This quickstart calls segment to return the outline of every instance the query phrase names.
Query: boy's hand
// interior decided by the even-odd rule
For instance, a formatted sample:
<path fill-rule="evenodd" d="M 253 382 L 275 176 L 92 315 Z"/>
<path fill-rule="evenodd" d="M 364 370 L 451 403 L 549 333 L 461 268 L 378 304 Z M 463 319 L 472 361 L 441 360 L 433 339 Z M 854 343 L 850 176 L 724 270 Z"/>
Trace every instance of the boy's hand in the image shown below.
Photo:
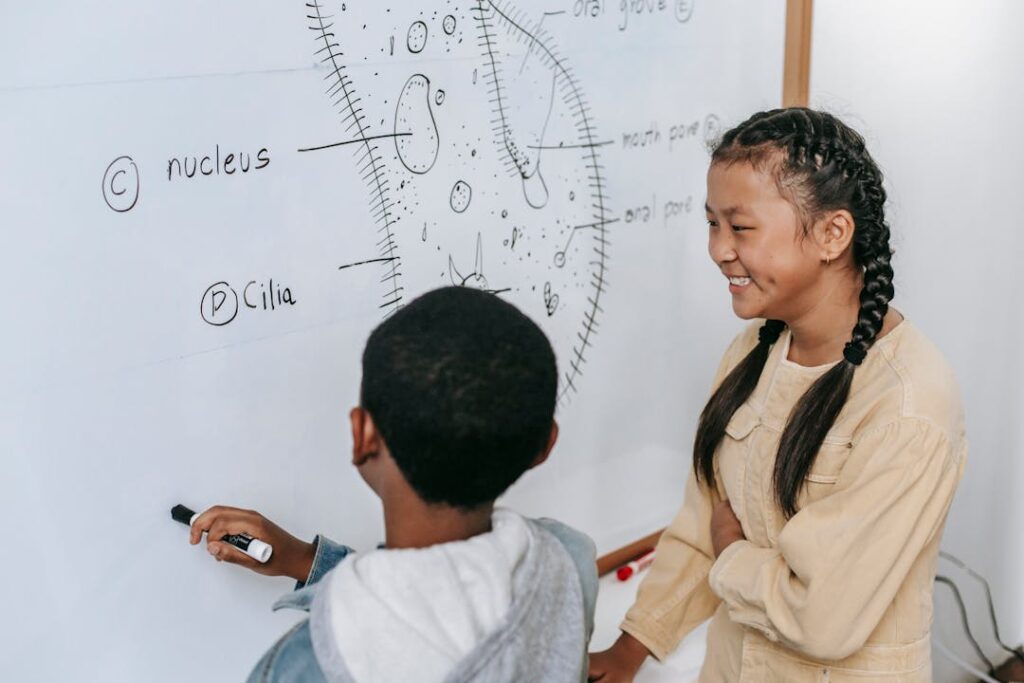
<path fill-rule="evenodd" d="M 271 576 L 288 576 L 298 581 L 306 581 L 311 568 L 315 552 L 314 545 L 296 538 L 257 512 L 224 506 L 215 506 L 200 514 L 191 526 L 190 543 L 194 546 L 201 541 L 203 532 L 207 532 L 207 551 L 219 561 L 224 561 L 240 565 L 258 573 Z M 225 535 L 246 534 L 269 544 L 274 548 L 271 557 L 266 563 L 260 563 L 232 545 L 220 541 Z"/>
<path fill-rule="evenodd" d="M 613 645 L 607 650 L 590 654 L 587 680 L 591 682 L 608 683 L 630 683 L 650 653 L 644 645 L 633 636 L 623 632 Z"/>
<path fill-rule="evenodd" d="M 734 512 L 729 501 L 725 500 L 717 504 L 714 509 L 711 520 L 711 535 L 714 553 L 716 558 L 730 545 L 734 542 L 745 539 L 741 524 Z"/>

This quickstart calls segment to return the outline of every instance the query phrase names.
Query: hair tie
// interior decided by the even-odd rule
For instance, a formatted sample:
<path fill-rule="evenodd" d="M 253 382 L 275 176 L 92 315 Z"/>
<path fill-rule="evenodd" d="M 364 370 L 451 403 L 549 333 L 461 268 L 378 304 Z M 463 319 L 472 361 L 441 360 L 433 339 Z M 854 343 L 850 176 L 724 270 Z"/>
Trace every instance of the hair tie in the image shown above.
<path fill-rule="evenodd" d="M 769 345 L 774 344 L 778 339 L 784 326 L 776 321 L 767 321 L 759 330 L 758 335 L 759 343 Z"/>
<path fill-rule="evenodd" d="M 845 360 L 858 367 L 864 360 L 867 353 L 866 349 L 860 347 L 853 342 L 850 342 L 845 345 L 843 353 Z"/>

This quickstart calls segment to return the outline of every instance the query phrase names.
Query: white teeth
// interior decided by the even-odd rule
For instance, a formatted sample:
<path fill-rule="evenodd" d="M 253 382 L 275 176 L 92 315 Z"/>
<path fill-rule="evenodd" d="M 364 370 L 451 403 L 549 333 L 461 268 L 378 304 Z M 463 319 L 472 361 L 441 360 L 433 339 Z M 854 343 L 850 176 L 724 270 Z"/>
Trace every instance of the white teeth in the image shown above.
<path fill-rule="evenodd" d="M 745 286 L 751 283 L 751 279 L 748 277 L 729 277 L 728 279 L 731 284 L 738 286 Z"/>

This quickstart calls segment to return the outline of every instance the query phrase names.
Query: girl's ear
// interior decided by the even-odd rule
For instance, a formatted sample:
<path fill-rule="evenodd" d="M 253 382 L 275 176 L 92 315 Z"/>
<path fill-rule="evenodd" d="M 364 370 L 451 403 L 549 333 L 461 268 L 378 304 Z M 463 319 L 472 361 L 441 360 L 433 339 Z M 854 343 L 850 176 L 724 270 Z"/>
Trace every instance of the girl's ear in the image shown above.
<path fill-rule="evenodd" d="M 845 209 L 828 212 L 815 223 L 815 236 L 817 245 L 821 251 L 820 257 L 823 264 L 828 264 L 839 260 L 849 247 L 853 239 L 855 228 L 855 222 L 851 213 Z"/>

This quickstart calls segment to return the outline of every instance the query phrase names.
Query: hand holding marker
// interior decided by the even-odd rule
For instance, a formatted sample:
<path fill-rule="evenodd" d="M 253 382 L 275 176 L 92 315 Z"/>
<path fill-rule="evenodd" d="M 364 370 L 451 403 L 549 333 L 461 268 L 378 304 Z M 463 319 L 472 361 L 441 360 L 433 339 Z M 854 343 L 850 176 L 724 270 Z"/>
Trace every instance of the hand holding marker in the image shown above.
<path fill-rule="evenodd" d="M 172 517 L 177 521 L 190 526 L 189 544 L 196 545 L 202 541 L 203 533 L 207 534 L 207 551 L 219 561 L 238 565 L 265 576 L 287 576 L 303 583 L 308 579 L 316 554 L 316 544 L 302 541 L 256 511 L 219 505 L 210 508 L 198 515 L 194 515 L 192 510 L 180 505 L 172 509 Z M 248 545 L 248 551 L 242 549 L 231 537 L 244 537 L 251 540 Z M 261 545 L 267 546 L 262 558 L 252 553 L 259 553 Z"/>
<path fill-rule="evenodd" d="M 227 543 L 237 548 L 260 563 L 266 563 L 270 558 L 273 552 L 272 546 L 249 535 L 243 534 L 227 534 L 220 538 L 221 542 Z M 191 526 L 200 515 L 179 503 L 171 511 L 171 515 L 174 520 L 182 523 Z"/>

